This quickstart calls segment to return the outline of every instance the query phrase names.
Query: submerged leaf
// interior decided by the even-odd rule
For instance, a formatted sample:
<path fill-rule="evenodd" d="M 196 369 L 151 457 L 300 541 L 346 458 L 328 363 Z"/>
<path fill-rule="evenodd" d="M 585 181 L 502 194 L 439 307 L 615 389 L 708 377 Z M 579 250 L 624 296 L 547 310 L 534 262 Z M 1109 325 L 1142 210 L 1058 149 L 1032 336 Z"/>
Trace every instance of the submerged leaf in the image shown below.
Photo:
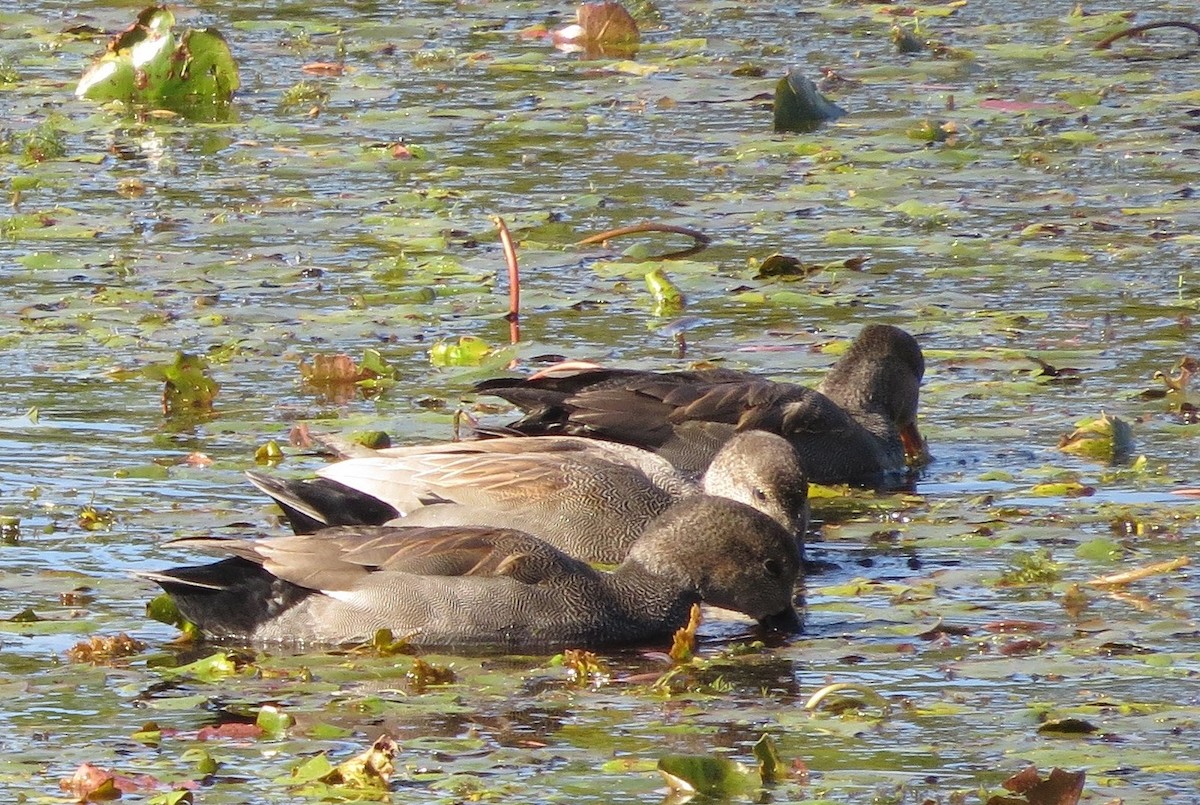
<path fill-rule="evenodd" d="M 456 674 L 452 668 L 427 662 L 418 657 L 413 660 L 412 665 L 406 675 L 407 682 L 415 692 L 423 692 L 430 686 L 451 684 L 456 681 Z"/>
<path fill-rule="evenodd" d="M 891 30 L 891 39 L 898 53 L 905 54 L 913 54 L 921 52 L 926 49 L 926 43 L 911 28 L 895 24 Z"/>
<path fill-rule="evenodd" d="M 9 622 L 18 623 L 35 623 L 43 620 L 35 612 L 32 608 L 27 608 L 7 619 Z"/>
<path fill-rule="evenodd" d="M 197 731 L 196 739 L 200 741 L 221 740 L 246 741 L 257 740 L 265 735 L 265 730 L 256 723 L 234 722 L 227 722 L 222 724 L 212 725 L 206 725 Z"/>
<path fill-rule="evenodd" d="M 804 278 L 822 270 L 825 266 L 817 265 L 806 265 L 798 258 L 788 255 L 776 253 L 763 259 L 753 279 L 784 278 Z"/>
<path fill-rule="evenodd" d="M 1036 729 L 1040 733 L 1079 734 L 1087 734 L 1097 731 L 1098 727 L 1092 723 L 1080 718 L 1065 718 L 1049 720 L 1043 723 Z"/>
<path fill-rule="evenodd" d="M 349 355 L 343 354 L 329 355 L 319 354 L 314 356 L 311 365 L 302 360 L 299 366 L 300 373 L 305 382 L 319 386 L 347 384 L 353 384 L 368 377 L 367 373 L 359 367 Z"/>
<path fill-rule="evenodd" d="M 116 514 L 110 509 L 100 508 L 89 504 L 81 507 L 77 520 L 81 528 L 90 531 L 109 530 L 116 520 Z"/>
<path fill-rule="evenodd" d="M 311 364 L 302 360 L 299 366 L 300 375 L 306 384 L 316 389 L 336 403 L 343 404 L 349 402 L 360 390 L 366 397 L 378 393 L 392 384 L 398 371 L 377 350 L 369 349 L 364 351 L 362 361 L 357 363 L 349 355 L 343 354 L 326 355 L 320 354 L 313 356 Z"/>
<path fill-rule="evenodd" d="M 1042 549 L 1034 552 L 1019 552 L 1014 556 L 1011 567 L 1002 573 L 999 580 L 1000 586 L 1017 586 L 1035 584 L 1049 584 L 1059 581 L 1062 575 L 1061 566 L 1053 560 L 1049 551 Z"/>

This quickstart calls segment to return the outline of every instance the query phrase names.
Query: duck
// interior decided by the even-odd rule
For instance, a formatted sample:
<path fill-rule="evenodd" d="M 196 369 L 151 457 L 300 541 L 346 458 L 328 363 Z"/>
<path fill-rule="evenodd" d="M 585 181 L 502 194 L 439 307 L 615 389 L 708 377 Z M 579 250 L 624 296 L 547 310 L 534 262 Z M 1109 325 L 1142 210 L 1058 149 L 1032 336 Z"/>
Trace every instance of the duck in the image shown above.
<path fill-rule="evenodd" d="M 701 478 L 678 469 L 660 455 L 632 446 L 573 436 L 514 437 L 390 448 L 329 464 L 310 479 L 283 479 L 251 471 L 248 480 L 279 503 L 297 535 L 337 525 L 491 526 L 525 531 L 586 562 L 618 564 L 651 520 L 684 497 L 705 494 L 736 500 L 767 513 L 802 542 L 808 525 L 807 482 L 795 449 L 783 437 L 764 431 L 746 431 L 725 442 Z"/>
<path fill-rule="evenodd" d="M 921 347 L 911 334 L 896 326 L 874 323 L 865 326 L 815 389 L 770 380 L 757 375 L 724 368 L 663 372 L 601 367 L 579 362 L 565 362 L 528 377 L 494 378 L 475 384 L 476 393 L 501 397 L 525 412 L 522 418 L 496 430 L 504 435 L 573 435 L 631 444 L 657 453 L 685 472 L 702 472 L 733 434 L 757 429 L 779 434 L 795 447 L 808 482 L 875 487 L 900 485 L 907 481 L 909 463 L 922 464 L 930 458 L 915 419 L 925 364 Z"/>
<path fill-rule="evenodd" d="M 701 602 L 747 614 L 766 628 L 787 632 L 800 628 L 793 592 L 802 570 L 794 536 L 764 513 L 731 499 L 702 495 L 683 499 L 653 520 L 613 571 L 600 570 L 516 529 L 472 526 L 343 526 L 311 534 L 253 538 L 192 537 L 172 541 L 171 546 L 197 549 L 225 557 L 213 563 L 137 573 L 161 586 L 185 617 L 210 640 L 248 644 L 339 645 L 368 641 L 384 628 L 414 646 L 513 649 L 634 645 L 666 640 L 687 621 L 693 605 Z"/>

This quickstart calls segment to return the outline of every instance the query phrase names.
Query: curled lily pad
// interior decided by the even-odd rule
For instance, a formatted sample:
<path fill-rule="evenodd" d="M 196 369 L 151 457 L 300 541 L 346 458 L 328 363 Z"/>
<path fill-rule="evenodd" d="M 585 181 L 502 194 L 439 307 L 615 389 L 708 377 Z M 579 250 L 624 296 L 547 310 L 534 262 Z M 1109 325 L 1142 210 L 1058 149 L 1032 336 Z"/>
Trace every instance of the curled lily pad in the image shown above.
<path fill-rule="evenodd" d="M 926 43 L 917 33 L 914 29 L 896 24 L 891 30 L 891 40 L 898 53 L 905 54 L 913 54 L 923 52 L 926 48 Z"/>
<path fill-rule="evenodd" d="M 656 267 L 645 275 L 645 282 L 654 300 L 654 316 L 660 316 L 673 315 L 683 310 L 686 303 L 683 294 L 660 267 Z"/>
<path fill-rule="evenodd" d="M 195 412 L 207 412 L 212 410 L 215 397 L 220 385 L 207 374 L 208 362 L 201 356 L 178 352 L 170 363 L 155 364 L 145 367 L 144 374 L 150 378 L 163 380 L 162 407 L 164 415 L 170 416 L 188 411 Z"/>
<path fill-rule="evenodd" d="M 1127 423 L 1119 418 L 1102 412 L 1099 417 L 1083 420 L 1078 423 L 1075 430 L 1061 438 L 1058 447 L 1065 452 L 1104 462 L 1121 462 L 1132 453 L 1134 446 L 1132 429 Z"/>
<path fill-rule="evenodd" d="M 386 734 L 380 736 L 368 749 L 336 766 L 319 778 L 321 782 L 356 789 L 378 789 L 385 790 L 394 771 L 394 758 L 399 748 L 392 738 Z"/>
<path fill-rule="evenodd" d="M 586 58 L 613 57 L 629 58 L 636 54 L 639 45 L 640 35 L 637 23 L 620 2 L 606 1 L 583 3 L 577 8 L 576 23 L 551 32 L 550 37 L 557 48 L 569 51 L 582 51 Z"/>
<path fill-rule="evenodd" d="M 1086 776 L 1084 772 L 1069 772 L 1059 768 L 1052 769 L 1048 776 L 1043 779 L 1035 767 L 1030 766 L 1002 782 L 1003 787 L 1009 791 L 1024 796 L 1029 803 L 1052 805 L 1073 805 L 1079 801 Z"/>
<path fill-rule="evenodd" d="M 758 771 L 763 784 L 770 785 L 778 782 L 781 778 L 786 776 L 786 766 L 778 752 L 777 746 L 769 734 L 763 734 L 753 746 L 753 754 L 758 763 Z"/>
<path fill-rule="evenodd" d="M 798 70 L 793 69 L 777 83 L 774 101 L 774 127 L 777 132 L 812 132 L 824 123 L 837 119 L 847 114 L 845 110 L 821 95 L 813 81 L 800 74 Z"/>
<path fill-rule="evenodd" d="M 143 104 L 181 112 L 207 105 L 227 105 L 240 84 L 237 66 L 223 37 L 216 29 L 188 30 L 177 38 L 173 31 L 175 16 L 165 7 L 153 6 L 140 11 L 136 23 L 110 41 L 107 51 L 82 77 L 76 89 L 77 96 L 101 102 L 118 101 Z"/>

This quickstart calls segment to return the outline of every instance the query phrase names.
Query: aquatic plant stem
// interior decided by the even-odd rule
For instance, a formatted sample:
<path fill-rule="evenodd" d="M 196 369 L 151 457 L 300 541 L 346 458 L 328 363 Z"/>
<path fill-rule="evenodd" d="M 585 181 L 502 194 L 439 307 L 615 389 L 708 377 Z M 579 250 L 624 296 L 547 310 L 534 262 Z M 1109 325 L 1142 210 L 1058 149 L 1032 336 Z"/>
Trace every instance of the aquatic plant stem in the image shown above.
<path fill-rule="evenodd" d="M 504 220 L 498 216 L 493 216 L 493 220 L 497 227 L 507 264 L 509 285 L 509 310 L 506 317 L 510 324 L 510 343 L 514 345 L 520 342 L 520 293 L 519 270 L 516 248 L 510 232 Z"/>
<path fill-rule="evenodd" d="M 1191 31 L 1200 36 L 1200 24 L 1181 21 L 1158 21 L 1131 27 L 1118 32 L 1106 38 L 1095 44 L 1094 48 L 1098 50 L 1108 49 L 1118 40 L 1143 33 L 1152 30 L 1164 28 L 1179 28 Z"/>
<path fill-rule="evenodd" d="M 579 246 L 592 245 L 626 235 L 650 232 L 665 232 L 685 235 L 693 239 L 694 244 L 687 249 L 662 255 L 656 259 L 672 259 L 690 256 L 699 252 L 706 248 L 711 241 L 710 237 L 698 230 L 686 227 L 655 222 L 643 222 L 598 233 L 579 240 L 575 245 Z"/>

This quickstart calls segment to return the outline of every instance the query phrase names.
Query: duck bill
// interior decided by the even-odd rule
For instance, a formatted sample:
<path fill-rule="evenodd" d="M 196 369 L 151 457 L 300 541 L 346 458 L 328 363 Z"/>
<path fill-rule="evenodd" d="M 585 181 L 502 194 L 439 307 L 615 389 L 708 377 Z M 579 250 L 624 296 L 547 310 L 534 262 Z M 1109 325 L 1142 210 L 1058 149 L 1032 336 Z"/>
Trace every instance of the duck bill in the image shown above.
<path fill-rule="evenodd" d="M 764 628 L 785 633 L 794 633 L 800 631 L 802 624 L 799 616 L 794 607 L 790 606 L 788 608 L 780 612 L 759 619 L 759 624 Z"/>
<path fill-rule="evenodd" d="M 906 464 L 910 467 L 922 467 L 932 459 L 924 439 L 920 434 L 915 421 L 902 426 L 899 434 L 904 449 Z"/>

